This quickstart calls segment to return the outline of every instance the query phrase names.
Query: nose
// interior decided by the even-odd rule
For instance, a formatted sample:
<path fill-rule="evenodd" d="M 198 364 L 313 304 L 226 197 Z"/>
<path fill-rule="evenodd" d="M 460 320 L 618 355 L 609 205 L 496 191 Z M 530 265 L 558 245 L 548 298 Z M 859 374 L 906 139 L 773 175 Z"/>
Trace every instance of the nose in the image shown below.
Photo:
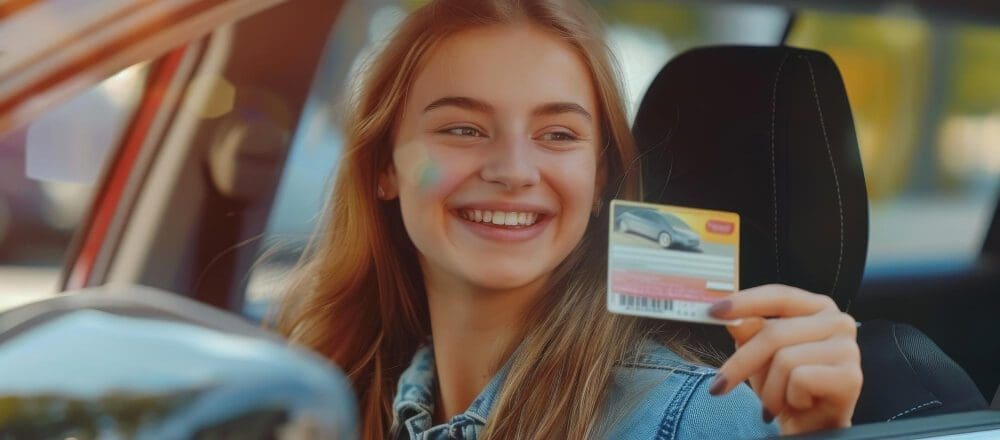
<path fill-rule="evenodd" d="M 513 191 L 532 186 L 537 185 L 540 179 L 538 167 L 535 160 L 530 141 L 509 137 L 505 139 L 498 139 L 486 155 L 484 165 L 481 172 L 482 179 L 488 182 L 502 184 L 507 191 Z"/>

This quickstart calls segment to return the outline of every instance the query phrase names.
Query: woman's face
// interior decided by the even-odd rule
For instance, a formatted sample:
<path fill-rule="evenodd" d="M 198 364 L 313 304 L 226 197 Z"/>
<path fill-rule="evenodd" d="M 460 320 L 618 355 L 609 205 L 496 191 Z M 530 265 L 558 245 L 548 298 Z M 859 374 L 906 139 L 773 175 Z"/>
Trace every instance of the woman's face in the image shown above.
<path fill-rule="evenodd" d="M 555 36 L 527 23 L 476 28 L 458 33 L 439 43 L 426 59 L 411 88 L 395 138 L 392 165 L 382 178 L 382 185 L 388 197 L 399 196 L 404 225 L 419 254 L 425 277 L 436 282 L 459 283 L 481 290 L 508 290 L 543 281 L 580 241 L 592 211 L 598 183 L 599 114 L 588 68 L 576 50 Z"/>

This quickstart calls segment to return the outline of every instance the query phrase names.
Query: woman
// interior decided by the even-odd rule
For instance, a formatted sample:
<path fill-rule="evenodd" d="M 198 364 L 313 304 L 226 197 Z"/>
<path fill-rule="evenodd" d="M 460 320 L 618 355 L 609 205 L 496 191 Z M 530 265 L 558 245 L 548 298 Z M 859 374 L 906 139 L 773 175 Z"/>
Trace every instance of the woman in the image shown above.
<path fill-rule="evenodd" d="M 677 438 L 758 436 L 776 433 L 773 417 L 784 434 L 847 426 L 862 383 L 854 322 L 826 297 L 783 286 L 765 286 L 741 292 L 713 307 L 715 316 L 743 321 L 728 328 L 739 349 L 717 370 L 706 367 L 695 341 L 684 340 L 684 324 L 609 314 L 605 310 L 607 201 L 637 198 L 635 153 L 614 72 L 593 11 L 573 1 L 442 0 L 431 2 L 409 15 L 364 73 L 346 128 L 345 150 L 324 225 L 290 290 L 279 327 L 294 341 L 322 353 L 346 371 L 359 394 L 363 438 Z"/>

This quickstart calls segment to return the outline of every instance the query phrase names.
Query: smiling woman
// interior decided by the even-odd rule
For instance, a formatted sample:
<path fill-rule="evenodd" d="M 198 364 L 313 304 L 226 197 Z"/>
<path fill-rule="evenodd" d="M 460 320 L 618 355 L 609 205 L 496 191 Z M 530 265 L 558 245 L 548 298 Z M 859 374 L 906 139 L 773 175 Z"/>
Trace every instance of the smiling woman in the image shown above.
<path fill-rule="evenodd" d="M 526 290 L 537 291 L 550 272 L 567 256 L 584 231 L 599 190 L 596 183 L 600 129 L 591 114 L 598 113 L 586 66 L 570 45 L 530 24 L 473 27 L 441 42 L 425 62 L 412 87 L 396 135 L 392 161 L 380 184 L 389 198 L 398 195 L 404 224 L 411 240 L 421 252 L 423 276 L 444 284 L 438 288 L 428 288 L 428 292 L 448 292 L 458 298 L 475 298 L 459 290 L 471 290 L 467 283 L 499 289 L 532 286 Z M 433 183 L 419 178 L 429 166 L 438 170 Z M 536 218 L 532 226 L 517 226 L 519 216 Z M 462 211 L 473 211 L 473 221 L 461 218 Z M 475 221 L 475 210 L 483 211 L 482 221 Z M 505 65 L 524 66 L 512 70 Z"/>
<path fill-rule="evenodd" d="M 685 340 L 683 324 L 610 314 L 605 309 L 608 209 L 600 209 L 613 198 L 638 198 L 635 152 L 615 74 L 595 13 L 578 1 L 484 1 L 435 0 L 409 15 L 364 73 L 346 125 L 344 154 L 323 226 L 290 288 L 278 327 L 294 341 L 322 353 L 348 373 L 360 398 L 363 438 L 646 438 L 757 437 L 775 433 L 774 413 L 783 432 L 796 433 L 848 425 L 861 383 L 854 324 L 828 298 L 782 286 L 766 286 L 744 292 L 716 306 L 717 317 L 744 320 L 729 328 L 740 349 L 719 371 L 708 367 L 698 341 Z"/>

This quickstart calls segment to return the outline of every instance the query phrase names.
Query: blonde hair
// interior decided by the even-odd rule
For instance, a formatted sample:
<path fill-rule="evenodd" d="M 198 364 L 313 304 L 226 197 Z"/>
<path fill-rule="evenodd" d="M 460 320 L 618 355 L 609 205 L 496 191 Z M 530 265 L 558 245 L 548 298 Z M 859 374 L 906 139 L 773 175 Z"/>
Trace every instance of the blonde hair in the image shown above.
<path fill-rule="evenodd" d="M 345 149 L 321 231 L 317 233 L 291 284 L 277 327 L 295 343 L 305 345 L 328 357 L 347 373 L 358 395 L 363 439 L 380 439 L 388 437 L 396 383 L 418 347 L 427 341 L 431 331 L 423 282 L 414 247 L 403 228 L 398 201 L 380 202 L 376 196 L 377 176 L 390 164 L 394 133 L 409 90 L 427 54 L 442 40 L 461 30 L 473 27 L 526 21 L 554 33 L 574 47 L 589 68 L 599 104 L 602 139 L 601 161 L 608 178 L 601 198 L 605 206 L 611 197 L 638 199 L 637 157 L 623 106 L 617 72 L 605 44 L 598 16 L 586 5 L 576 1 L 538 0 L 435 0 L 411 13 L 367 68 L 345 125 Z M 638 354 L 645 338 L 656 338 L 684 356 L 694 358 L 670 324 L 606 313 L 607 208 L 598 218 L 591 218 L 583 239 L 555 271 L 532 315 L 525 318 L 520 346 L 506 348 L 513 357 L 507 378 L 481 435 L 486 439 L 591 438 L 602 434 L 597 422 L 606 413 L 605 402 L 615 367 Z"/>

